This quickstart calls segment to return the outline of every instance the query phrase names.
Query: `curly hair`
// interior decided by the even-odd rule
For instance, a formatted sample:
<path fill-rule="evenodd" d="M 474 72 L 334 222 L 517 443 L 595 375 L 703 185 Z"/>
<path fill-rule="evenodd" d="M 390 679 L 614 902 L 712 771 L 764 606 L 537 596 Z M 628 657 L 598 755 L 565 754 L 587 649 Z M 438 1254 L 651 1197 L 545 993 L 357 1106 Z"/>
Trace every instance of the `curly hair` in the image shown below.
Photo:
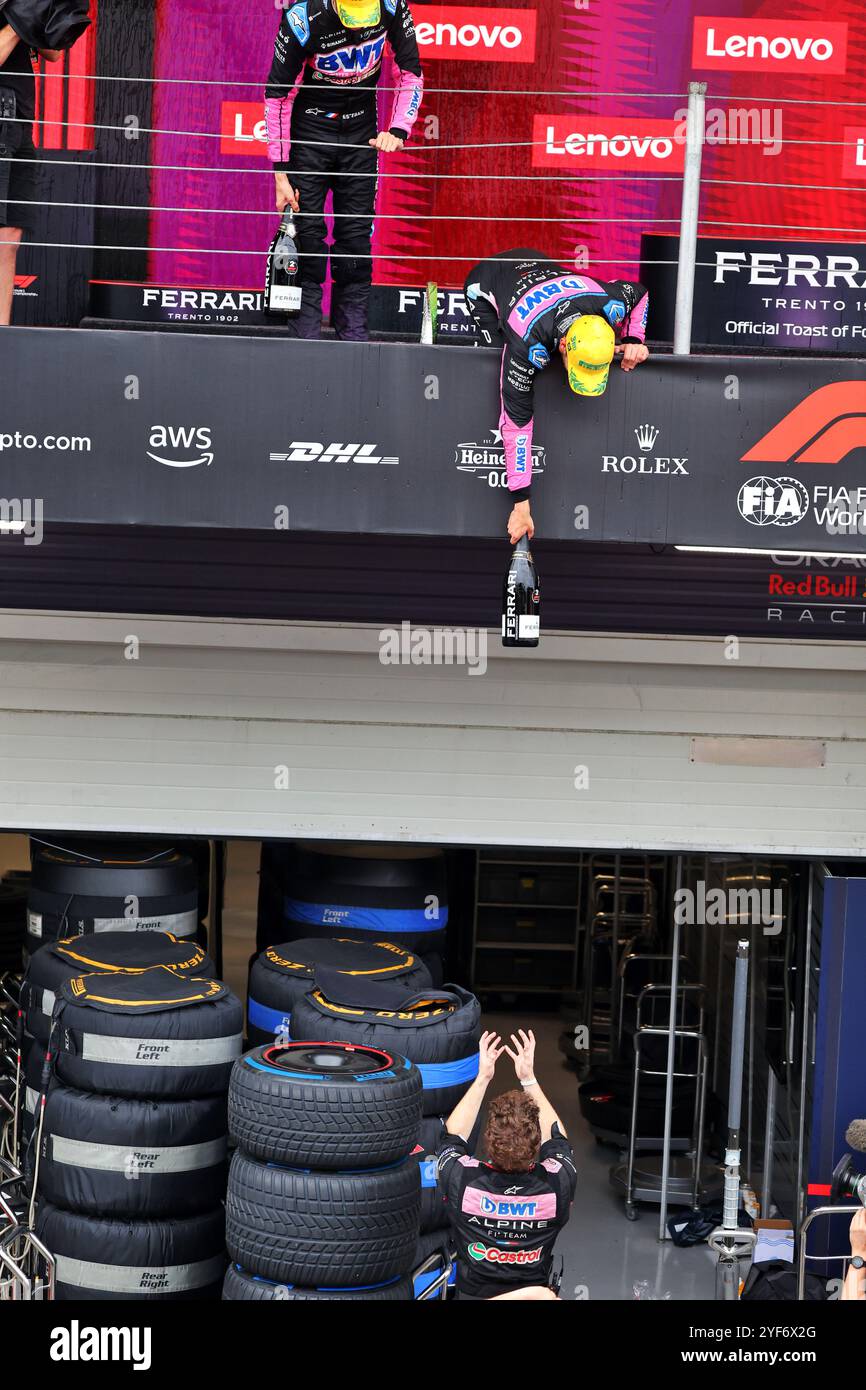
<path fill-rule="evenodd" d="M 496 1169 L 506 1172 L 526 1172 L 532 1169 L 538 1158 L 541 1141 L 538 1106 L 535 1101 L 522 1090 L 514 1089 L 494 1098 L 489 1105 L 484 1138 L 489 1159 Z"/>

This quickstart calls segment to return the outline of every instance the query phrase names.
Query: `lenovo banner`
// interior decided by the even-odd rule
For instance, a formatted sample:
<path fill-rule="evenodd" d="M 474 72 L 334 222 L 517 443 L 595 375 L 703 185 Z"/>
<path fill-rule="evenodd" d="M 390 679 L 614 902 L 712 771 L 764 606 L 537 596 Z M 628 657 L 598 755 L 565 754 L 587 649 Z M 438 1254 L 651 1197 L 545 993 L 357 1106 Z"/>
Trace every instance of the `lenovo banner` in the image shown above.
<path fill-rule="evenodd" d="M 700 346 L 721 346 L 737 350 L 758 347 L 802 352 L 847 353 L 866 357 L 866 244 L 756 240 L 746 239 L 698 239 L 691 341 Z M 641 281 L 650 289 L 652 336 L 662 340 L 673 337 L 678 242 L 675 237 L 647 234 L 642 239 Z"/>
<path fill-rule="evenodd" d="M 498 430 L 500 354 L 496 350 L 173 334 L 21 330 L 0 336 L 0 372 L 7 402 L 0 426 L 0 455 L 6 497 L 40 498 L 46 522 L 434 536 L 501 536 L 509 506 L 502 438 Z M 860 364 L 838 360 L 659 356 L 627 374 L 615 367 L 603 397 L 576 398 L 557 364 L 537 376 L 533 512 L 540 537 L 564 540 L 711 546 L 774 552 L 866 554 L 866 385 Z M 64 381 L 63 397 L 45 390 L 45 381 Z"/>

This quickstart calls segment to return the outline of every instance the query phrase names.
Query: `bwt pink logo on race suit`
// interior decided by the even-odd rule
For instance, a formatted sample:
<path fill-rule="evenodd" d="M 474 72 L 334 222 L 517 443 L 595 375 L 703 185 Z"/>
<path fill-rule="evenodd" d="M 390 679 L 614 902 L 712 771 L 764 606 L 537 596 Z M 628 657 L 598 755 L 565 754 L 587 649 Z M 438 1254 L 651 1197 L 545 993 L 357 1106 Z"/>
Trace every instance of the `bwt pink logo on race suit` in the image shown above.
<path fill-rule="evenodd" d="M 492 7 L 470 7 L 434 4 L 415 7 L 413 12 L 419 49 L 423 60 L 438 59 L 530 63 L 535 60 L 537 15 L 535 10 Z"/>
<path fill-rule="evenodd" d="M 585 168 L 598 167 L 632 171 L 649 167 L 677 173 L 684 169 L 685 140 L 678 135 L 679 128 L 674 120 L 560 115 L 536 115 L 534 119 L 532 162 L 536 168 Z"/>
<path fill-rule="evenodd" d="M 325 54 L 318 54 L 311 60 L 314 71 L 324 74 L 332 81 L 356 81 L 360 75 L 366 75 L 377 70 L 381 63 L 385 40 L 383 36 L 371 42 L 348 47 Z"/>
<path fill-rule="evenodd" d="M 695 68 L 750 72 L 790 72 L 838 75 L 846 72 L 846 59 L 848 24 L 839 22 L 762 20 L 711 16 L 695 16 L 692 62 Z"/>

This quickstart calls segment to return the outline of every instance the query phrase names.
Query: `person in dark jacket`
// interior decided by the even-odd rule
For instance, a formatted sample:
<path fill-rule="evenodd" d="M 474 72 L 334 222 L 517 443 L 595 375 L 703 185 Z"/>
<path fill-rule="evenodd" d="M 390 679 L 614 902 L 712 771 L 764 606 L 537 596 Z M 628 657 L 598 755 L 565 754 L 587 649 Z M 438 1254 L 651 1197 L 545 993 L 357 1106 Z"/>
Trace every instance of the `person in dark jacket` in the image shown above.
<path fill-rule="evenodd" d="M 457 1290 L 459 1300 L 488 1300 L 506 1296 L 516 1299 L 549 1297 L 554 1244 L 561 1228 L 567 1223 L 576 1184 L 574 1158 L 565 1130 L 534 1075 L 535 1043 L 534 1033 L 521 1030 L 510 1038 L 512 1047 L 504 1046 L 496 1034 L 486 1031 L 481 1038 L 478 1076 L 450 1116 L 437 1151 L 437 1180 L 448 1208 L 457 1254 Z M 483 1138 L 489 1161 L 485 1163 L 472 1155 L 468 1142 L 499 1058 L 505 1051 L 513 1062 L 520 1087 L 491 1100 Z"/>

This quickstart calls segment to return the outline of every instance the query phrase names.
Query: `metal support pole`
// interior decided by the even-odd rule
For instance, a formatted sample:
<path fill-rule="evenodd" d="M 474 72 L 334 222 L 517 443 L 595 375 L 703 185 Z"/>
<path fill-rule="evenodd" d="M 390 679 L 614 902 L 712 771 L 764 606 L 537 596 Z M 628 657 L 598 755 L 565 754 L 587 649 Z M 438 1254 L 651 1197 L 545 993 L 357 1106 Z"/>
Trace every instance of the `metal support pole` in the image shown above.
<path fill-rule="evenodd" d="M 722 1225 L 711 1234 L 708 1244 L 718 1255 L 716 1294 L 718 1299 L 734 1301 L 739 1297 L 740 1260 L 749 1256 L 754 1248 L 755 1232 L 739 1227 L 742 1097 L 748 998 L 750 942 L 742 938 L 737 945 L 732 1013 L 724 1196 Z"/>
<path fill-rule="evenodd" d="M 689 83 L 686 131 L 686 150 L 684 167 L 675 312 L 674 355 L 690 355 L 691 341 L 697 236 L 699 214 L 701 169 L 705 127 L 705 100 L 707 83 L 693 81 Z"/>
<path fill-rule="evenodd" d="M 675 1032 L 678 982 L 680 959 L 680 925 L 676 905 L 673 914 L 673 938 L 672 942 L 671 991 L 669 1009 L 664 1131 L 660 1201 L 659 1241 L 666 1241 L 670 1237 L 667 1228 L 668 1194 L 670 1170 L 670 1146 L 672 1135 L 672 1121 L 676 1036 Z M 683 856 L 678 854 L 676 862 L 676 872 L 675 905 L 682 887 L 683 869 Z"/>
<path fill-rule="evenodd" d="M 772 1198 L 775 1124 L 777 1097 L 777 1087 L 776 1074 L 772 1066 L 769 1066 L 768 1074 L 766 1124 L 764 1146 L 761 1203 L 761 1212 L 764 1217 L 769 1216 Z"/>

